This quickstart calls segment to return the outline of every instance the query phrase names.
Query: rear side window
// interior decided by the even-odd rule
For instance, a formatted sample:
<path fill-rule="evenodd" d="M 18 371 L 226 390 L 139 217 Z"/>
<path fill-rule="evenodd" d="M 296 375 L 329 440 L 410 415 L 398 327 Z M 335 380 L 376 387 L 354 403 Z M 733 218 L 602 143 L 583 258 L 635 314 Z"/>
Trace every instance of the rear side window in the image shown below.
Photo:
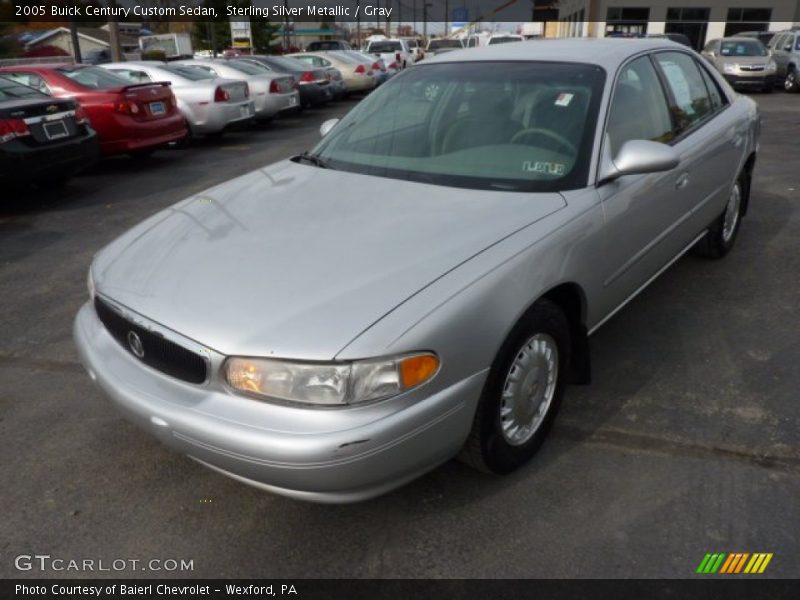
<path fill-rule="evenodd" d="M 47 96 L 30 87 L 16 83 L 10 80 L 0 77 L 0 100 L 6 100 L 26 98 L 46 98 Z"/>
<path fill-rule="evenodd" d="M 713 111 L 717 111 L 727 104 L 727 99 L 720 89 L 717 83 L 709 73 L 708 70 L 701 65 L 699 65 L 699 69 L 707 88 Z"/>
<path fill-rule="evenodd" d="M 692 57 L 686 54 L 677 52 L 662 52 L 654 55 L 663 73 L 674 100 L 673 110 L 678 127 L 678 134 L 696 125 L 714 112 L 713 104 L 698 66 Z"/>
<path fill-rule="evenodd" d="M 97 67 L 74 68 L 64 67 L 57 70 L 63 75 L 85 88 L 101 90 L 114 88 L 129 85 L 131 82 L 107 70 Z"/>
<path fill-rule="evenodd" d="M 33 89 L 45 95 L 50 95 L 50 91 L 48 86 L 44 80 L 39 76 L 33 73 L 20 72 L 19 72 L 5 74 L 8 78 L 16 82 Z"/>
<path fill-rule="evenodd" d="M 144 72 L 139 70 L 123 69 L 110 69 L 111 72 L 130 81 L 132 83 L 147 83 L 152 81 L 150 77 Z"/>
<path fill-rule="evenodd" d="M 612 156 L 615 156 L 624 143 L 631 140 L 647 140 L 668 143 L 674 136 L 673 127 L 667 101 L 655 69 L 647 56 L 635 59 L 623 68 L 617 81 L 612 102 L 607 131 Z"/>

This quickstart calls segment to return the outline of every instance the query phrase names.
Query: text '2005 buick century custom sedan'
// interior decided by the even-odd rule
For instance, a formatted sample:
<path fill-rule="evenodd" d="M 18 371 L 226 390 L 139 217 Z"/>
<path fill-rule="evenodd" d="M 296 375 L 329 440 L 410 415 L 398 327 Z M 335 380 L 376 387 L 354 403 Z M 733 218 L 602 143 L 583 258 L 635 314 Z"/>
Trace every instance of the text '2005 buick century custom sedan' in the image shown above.
<path fill-rule="evenodd" d="M 365 499 L 395 488 L 455 456 L 493 474 L 510 472 L 532 458 L 550 428 L 567 384 L 589 382 L 589 335 L 688 249 L 717 258 L 731 249 L 746 211 L 760 125 L 755 102 L 738 94 L 695 52 L 666 40 L 609 40 L 527 42 L 451 52 L 408 70 L 361 102 L 341 122 L 323 124 L 321 142 L 310 152 L 228 181 L 152 216 L 98 252 L 89 272 L 90 301 L 78 313 L 73 331 L 82 360 L 94 380 L 128 416 L 168 444 L 221 473 L 274 492 L 313 501 L 344 502 Z"/>

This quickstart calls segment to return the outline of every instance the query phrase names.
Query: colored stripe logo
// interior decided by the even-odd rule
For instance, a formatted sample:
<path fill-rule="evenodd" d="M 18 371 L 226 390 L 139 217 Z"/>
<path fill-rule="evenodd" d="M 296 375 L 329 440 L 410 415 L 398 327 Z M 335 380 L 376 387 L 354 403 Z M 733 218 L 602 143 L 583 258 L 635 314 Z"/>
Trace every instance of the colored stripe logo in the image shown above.
<path fill-rule="evenodd" d="M 767 566 L 773 557 L 773 553 L 707 553 L 696 570 L 698 574 L 760 574 L 765 572 Z"/>

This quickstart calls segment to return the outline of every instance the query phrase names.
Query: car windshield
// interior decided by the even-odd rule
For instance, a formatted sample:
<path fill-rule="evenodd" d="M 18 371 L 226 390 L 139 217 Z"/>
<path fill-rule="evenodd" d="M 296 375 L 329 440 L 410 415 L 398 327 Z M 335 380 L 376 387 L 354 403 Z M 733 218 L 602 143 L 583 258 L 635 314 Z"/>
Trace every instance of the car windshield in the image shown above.
<path fill-rule="evenodd" d="M 241 60 L 232 59 L 225 61 L 228 65 L 236 70 L 249 75 L 262 75 L 267 72 L 270 72 L 268 68 L 260 64 Z"/>
<path fill-rule="evenodd" d="M 174 65 L 164 65 L 159 67 L 162 70 L 179 76 L 192 81 L 196 81 L 209 79 L 213 79 L 214 75 L 209 72 L 197 67 Z"/>
<path fill-rule="evenodd" d="M 439 40 L 432 40 L 429 42 L 428 49 L 433 51 L 444 48 L 462 48 L 463 46 L 460 40 L 441 39 Z"/>
<path fill-rule="evenodd" d="M 77 83 L 83 87 L 91 89 L 103 90 L 126 86 L 129 86 L 131 82 L 105 69 L 98 67 L 60 67 L 58 72 Z"/>
<path fill-rule="evenodd" d="M 491 45 L 522 41 L 521 39 L 516 37 L 510 36 L 500 36 L 496 37 L 492 37 L 487 44 Z"/>
<path fill-rule="evenodd" d="M 723 56 L 741 57 L 754 56 L 767 56 L 768 52 L 762 43 L 757 40 L 738 40 L 734 41 L 722 41 L 720 53 Z"/>
<path fill-rule="evenodd" d="M 0 77 L 0 101 L 24 98 L 48 98 L 48 96 L 28 86 L 22 85 L 7 79 Z"/>
<path fill-rule="evenodd" d="M 521 62 L 470 62 L 423 65 L 407 70 L 371 94 L 353 109 L 313 151 L 326 167 L 353 172 L 464 188 L 518 191 L 547 191 L 573 189 L 586 185 L 593 136 L 605 75 L 601 67 L 571 63 Z"/>
<path fill-rule="evenodd" d="M 400 43 L 395 41 L 380 41 L 371 43 L 368 51 L 372 53 L 384 53 L 397 52 L 402 50 L 402 47 Z"/>

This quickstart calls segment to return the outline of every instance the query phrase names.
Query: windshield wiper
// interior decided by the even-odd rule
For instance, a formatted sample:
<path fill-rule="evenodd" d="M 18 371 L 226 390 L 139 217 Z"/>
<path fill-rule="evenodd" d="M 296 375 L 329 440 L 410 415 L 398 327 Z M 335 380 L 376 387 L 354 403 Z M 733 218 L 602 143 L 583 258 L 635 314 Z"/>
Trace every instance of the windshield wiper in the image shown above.
<path fill-rule="evenodd" d="M 308 152 L 304 152 L 291 158 L 293 161 L 298 162 L 304 161 L 308 163 L 323 169 L 328 169 L 332 168 L 328 162 L 324 159 L 316 155 L 312 154 Z"/>

